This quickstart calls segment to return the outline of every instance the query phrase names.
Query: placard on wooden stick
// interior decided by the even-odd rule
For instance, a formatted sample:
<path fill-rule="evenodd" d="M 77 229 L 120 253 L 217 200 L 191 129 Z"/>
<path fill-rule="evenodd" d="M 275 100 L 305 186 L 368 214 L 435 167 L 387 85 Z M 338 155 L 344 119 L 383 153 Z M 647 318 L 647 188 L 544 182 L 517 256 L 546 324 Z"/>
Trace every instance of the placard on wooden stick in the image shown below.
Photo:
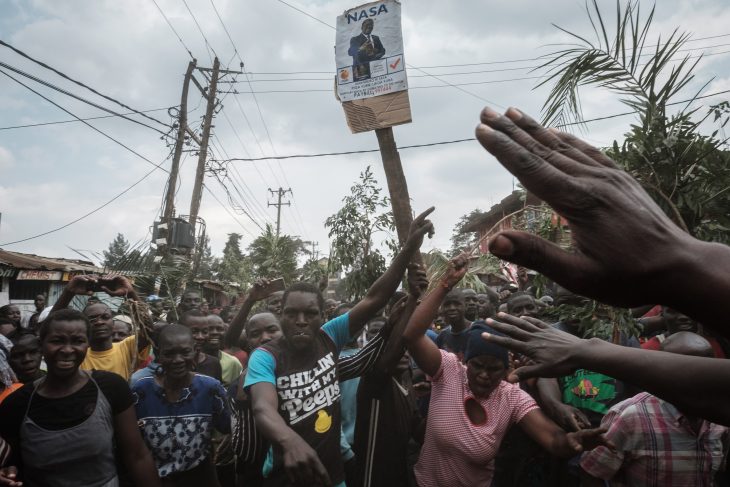
<path fill-rule="evenodd" d="M 390 127 L 412 121 L 408 91 L 401 26 L 401 4 L 396 0 L 383 0 L 362 5 L 345 11 L 337 20 L 336 47 L 335 51 L 337 68 L 336 83 L 336 95 L 342 103 L 348 125 L 353 133 L 357 133 Z"/>

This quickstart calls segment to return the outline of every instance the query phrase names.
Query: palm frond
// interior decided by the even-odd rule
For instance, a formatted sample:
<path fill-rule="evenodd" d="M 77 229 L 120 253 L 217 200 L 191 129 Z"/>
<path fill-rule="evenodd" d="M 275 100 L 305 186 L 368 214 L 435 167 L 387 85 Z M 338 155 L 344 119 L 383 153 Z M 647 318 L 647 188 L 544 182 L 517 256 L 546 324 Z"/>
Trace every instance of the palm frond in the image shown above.
<path fill-rule="evenodd" d="M 624 9 L 617 0 L 613 38 L 609 34 L 609 28 L 596 0 L 591 0 L 590 4 L 586 3 L 586 12 L 593 31 L 594 40 L 558 26 L 554 27 L 583 43 L 578 47 L 573 46 L 551 53 L 534 71 L 543 73 L 544 77 L 535 87 L 552 86 L 543 108 L 543 124 L 556 126 L 577 125 L 584 129 L 579 89 L 583 87 L 590 86 L 607 89 L 620 95 L 620 100 L 633 109 L 657 115 L 663 115 L 666 104 L 693 80 L 692 70 L 698 62 L 690 63 L 690 55 L 675 63 L 674 58 L 689 38 L 689 34 L 675 30 L 663 42 L 661 36 L 651 53 L 644 53 L 655 11 L 654 6 L 644 19 L 638 4 L 630 0 Z"/>

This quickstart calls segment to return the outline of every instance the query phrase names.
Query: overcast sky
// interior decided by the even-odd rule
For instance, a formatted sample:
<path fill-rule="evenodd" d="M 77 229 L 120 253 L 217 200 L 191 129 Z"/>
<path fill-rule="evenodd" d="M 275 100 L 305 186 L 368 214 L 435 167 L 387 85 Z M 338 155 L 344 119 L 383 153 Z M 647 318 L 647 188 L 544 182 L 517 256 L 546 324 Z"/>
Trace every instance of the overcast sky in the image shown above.
<path fill-rule="evenodd" d="M 399 146 L 472 138 L 481 108 L 488 104 L 501 110 L 514 105 L 538 117 L 548 89 L 535 89 L 534 58 L 549 52 L 568 38 L 550 23 L 587 36 L 593 35 L 581 0 L 457 1 L 405 0 L 402 7 L 405 57 L 410 66 L 409 79 L 413 123 L 393 129 Z M 119 231 L 134 243 L 149 239 L 149 227 L 159 213 L 167 173 L 159 170 L 100 211 L 60 231 L 15 245 L 3 245 L 62 226 L 106 202 L 153 169 L 147 162 L 79 122 L 0 131 L 0 247 L 48 256 L 79 258 L 72 250 L 101 252 Z M 236 85 L 222 84 L 221 90 L 255 91 L 260 113 L 251 94 L 221 94 L 223 109 L 216 117 L 213 144 L 215 157 L 252 157 L 375 149 L 378 145 L 374 133 L 351 135 L 333 91 L 335 31 L 276 0 L 253 1 L 213 0 L 250 75 L 250 87 L 240 75 Z M 0 39 L 139 111 L 179 105 L 182 79 L 190 57 L 151 0 L 0 0 Z M 228 168 L 256 222 L 230 208 L 224 189 L 210 176 L 205 183 L 228 211 L 205 191 L 200 214 L 207 222 L 214 253 L 219 254 L 229 232 L 239 232 L 246 247 L 264 224 L 276 220 L 275 208 L 267 206 L 267 188 L 292 187 L 292 206 L 282 210 L 282 231 L 319 242 L 322 254 L 329 250 L 324 220 L 337 210 L 361 171 L 370 164 L 382 186 L 386 187 L 378 153 L 262 162 L 235 162 Z M 447 248 L 454 222 L 474 208 L 487 209 L 513 190 L 513 178 L 474 141 L 400 152 L 415 212 L 435 204 L 436 235 L 424 248 Z M 712 78 L 706 93 L 730 89 L 730 4 L 720 0 L 663 0 L 657 5 L 652 41 L 676 28 L 692 33 L 691 54 L 716 54 L 703 59 L 687 95 Z M 186 0 L 208 42 L 208 46 L 182 0 L 156 0 L 200 66 L 211 66 L 211 49 L 229 69 L 238 69 L 239 60 L 209 0 Z M 0 127 L 70 120 L 71 116 L 0 74 Z M 88 122 L 153 162 L 169 169 L 169 149 L 156 131 L 121 119 L 101 119 Z M 127 112 L 1 46 L 0 60 L 111 109 Z M 356 5 L 349 1 L 286 0 L 290 4 L 333 26 L 341 11 Z M 627 110 L 606 91 L 585 90 L 583 102 L 585 118 L 602 117 Z M 633 119 L 629 115 L 591 124 L 585 138 L 597 145 L 608 144 L 625 132 Z M 104 115 L 101 111 L 22 77 L 21 81 L 82 118 Z M 196 158 L 192 154 L 184 160 L 176 203 L 179 213 L 188 214 Z M 198 128 L 204 109 L 199 91 L 190 86 L 190 125 Z M 615 2 L 601 1 L 612 24 Z M 168 124 L 171 118 L 164 110 L 149 114 Z M 457 88 L 446 86 L 424 72 L 454 84 L 475 83 Z M 729 97 L 725 94 L 702 102 L 718 102 Z M 228 182 L 235 200 L 243 199 Z M 135 118 L 161 128 L 154 121 Z M 653 3 L 642 2 L 647 12 Z"/>

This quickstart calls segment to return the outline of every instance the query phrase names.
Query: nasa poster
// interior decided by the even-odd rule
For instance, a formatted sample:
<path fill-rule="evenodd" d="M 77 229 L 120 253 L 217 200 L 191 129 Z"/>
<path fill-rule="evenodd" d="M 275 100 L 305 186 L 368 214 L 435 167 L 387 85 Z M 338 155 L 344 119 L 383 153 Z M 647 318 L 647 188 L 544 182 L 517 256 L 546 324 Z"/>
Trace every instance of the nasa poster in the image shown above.
<path fill-rule="evenodd" d="M 385 0 L 370 3 L 345 11 L 337 20 L 336 46 L 335 50 L 337 71 L 337 91 L 342 102 L 362 99 L 407 90 L 407 83 L 401 26 L 401 4 L 396 0 Z"/>

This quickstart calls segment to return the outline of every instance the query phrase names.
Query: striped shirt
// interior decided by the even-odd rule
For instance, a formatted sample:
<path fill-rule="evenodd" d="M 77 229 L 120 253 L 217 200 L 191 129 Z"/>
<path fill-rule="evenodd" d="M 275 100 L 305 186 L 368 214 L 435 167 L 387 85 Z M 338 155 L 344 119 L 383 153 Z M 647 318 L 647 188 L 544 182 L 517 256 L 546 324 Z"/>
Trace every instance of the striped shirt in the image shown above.
<path fill-rule="evenodd" d="M 518 423 L 530 412 L 539 408 L 534 400 L 516 385 L 501 381 L 499 385 L 487 398 L 476 398 L 468 386 L 465 365 L 460 362 L 456 355 L 441 350 L 441 366 L 432 379 L 432 385 L 425 441 L 415 471 L 419 487 L 487 487 L 491 485 L 494 469 L 494 459 L 508 428 L 512 425 Z M 475 399 L 486 412 L 486 421 L 478 425 L 472 423 L 466 413 L 465 404 L 468 399 Z"/>
<path fill-rule="evenodd" d="M 614 452 L 603 446 L 583 454 L 580 464 L 587 473 L 599 479 L 611 480 L 611 486 L 690 486 L 695 487 L 712 486 L 715 474 L 722 466 L 724 454 L 723 444 L 727 444 L 727 428 L 705 421 L 692 425 L 690 421 L 672 405 L 648 393 L 641 393 L 612 407 L 600 425 L 609 429 L 606 435 L 618 448 Z"/>

